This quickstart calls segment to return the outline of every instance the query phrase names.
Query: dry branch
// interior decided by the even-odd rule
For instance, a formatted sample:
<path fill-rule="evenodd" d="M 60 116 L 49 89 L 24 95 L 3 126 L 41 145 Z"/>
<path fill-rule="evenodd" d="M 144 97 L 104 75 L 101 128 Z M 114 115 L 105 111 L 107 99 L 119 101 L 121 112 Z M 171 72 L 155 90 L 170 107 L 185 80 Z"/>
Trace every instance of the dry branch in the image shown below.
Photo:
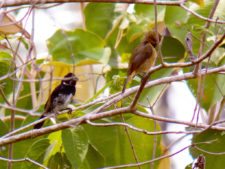
<path fill-rule="evenodd" d="M 23 140 L 33 138 L 50 133 L 56 131 L 71 127 L 74 127 L 84 123 L 88 120 L 94 120 L 101 119 L 101 118 L 113 116 L 123 113 L 133 112 L 129 107 L 126 107 L 108 111 L 102 112 L 111 105 L 132 94 L 136 92 L 139 88 L 139 86 L 138 86 L 128 89 L 127 89 L 125 93 L 117 96 L 104 104 L 98 109 L 97 109 L 90 113 L 81 117 L 64 122 L 38 130 L 33 130 L 11 136 L 6 138 L 0 139 L 0 146 L 5 145 Z M 154 80 L 147 83 L 145 87 L 148 88 L 156 85 L 168 83 L 190 79 L 195 78 L 195 75 L 192 73 L 186 73 L 182 75 L 176 75 L 159 79 Z M 180 124 L 190 126 L 195 126 L 193 127 L 204 129 L 209 127 L 209 125 L 203 124 L 198 124 L 167 118 L 157 116 L 153 115 L 141 114 L 137 112 L 134 112 L 137 115 L 147 118 L 166 122 Z M 202 76 L 206 75 L 207 74 L 212 74 L 217 73 L 223 71 L 225 71 L 225 65 L 223 65 L 223 66 L 211 69 L 210 68 L 207 72 L 204 70 L 201 71 Z M 218 130 L 225 130 L 225 128 L 224 127 L 212 126 L 211 128 Z"/>
<path fill-rule="evenodd" d="M 154 4 L 154 2 L 153 1 L 141 0 L 32 0 L 34 1 L 28 0 L 8 0 L 3 2 L 2 3 L 1 7 L 8 7 L 12 6 L 29 5 L 43 4 L 54 3 L 66 3 L 83 2 L 96 2 L 101 3 L 99 2 L 106 3 L 127 3 L 144 4 Z M 159 1 L 158 0 L 157 5 L 167 5 L 176 6 L 180 5 L 183 1 Z"/>

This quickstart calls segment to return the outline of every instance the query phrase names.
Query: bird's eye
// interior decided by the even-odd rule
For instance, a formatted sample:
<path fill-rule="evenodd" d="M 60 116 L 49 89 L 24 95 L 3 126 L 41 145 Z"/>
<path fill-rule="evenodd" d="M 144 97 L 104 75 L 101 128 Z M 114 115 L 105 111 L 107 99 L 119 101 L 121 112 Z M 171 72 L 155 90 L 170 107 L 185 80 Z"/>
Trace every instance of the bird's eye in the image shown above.
<path fill-rule="evenodd" d="M 70 85 L 75 85 L 75 81 L 73 80 L 71 80 L 70 83 Z"/>

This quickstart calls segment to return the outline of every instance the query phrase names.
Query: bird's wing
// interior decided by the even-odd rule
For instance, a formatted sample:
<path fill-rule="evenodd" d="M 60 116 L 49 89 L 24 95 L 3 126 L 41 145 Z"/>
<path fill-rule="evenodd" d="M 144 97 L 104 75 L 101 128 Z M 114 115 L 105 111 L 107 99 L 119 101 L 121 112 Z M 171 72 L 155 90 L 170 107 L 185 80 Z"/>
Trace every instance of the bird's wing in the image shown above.
<path fill-rule="evenodd" d="M 148 44 L 145 45 L 141 44 L 143 46 L 137 46 L 139 47 L 135 48 L 134 52 L 133 52 L 131 57 L 128 71 L 128 75 L 131 75 L 133 72 L 134 71 L 138 70 L 141 65 L 153 54 L 153 49 L 152 45 L 148 43 Z"/>
<path fill-rule="evenodd" d="M 53 98 L 57 98 L 59 93 L 61 93 L 59 91 L 61 90 L 61 86 L 59 84 L 53 91 L 49 97 L 44 107 L 45 111 L 48 112 L 51 110 L 53 105 L 52 104 L 53 100 L 55 99 Z"/>

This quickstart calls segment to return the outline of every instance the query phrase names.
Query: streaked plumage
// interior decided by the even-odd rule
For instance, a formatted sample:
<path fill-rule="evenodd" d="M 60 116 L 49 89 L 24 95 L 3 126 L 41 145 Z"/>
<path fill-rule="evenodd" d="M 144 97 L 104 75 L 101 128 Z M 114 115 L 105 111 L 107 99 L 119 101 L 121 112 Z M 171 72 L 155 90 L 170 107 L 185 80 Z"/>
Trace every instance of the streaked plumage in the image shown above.
<path fill-rule="evenodd" d="M 127 84 L 135 75 L 141 73 L 146 72 L 155 64 L 156 56 L 157 58 L 157 53 L 155 49 L 157 45 L 157 40 L 156 33 L 151 31 L 146 34 L 144 39 L 143 40 L 134 50 L 129 61 L 129 65 L 127 73 L 127 77 L 124 83 L 122 93 L 124 93 Z M 159 34 L 159 42 L 161 38 L 161 37 Z"/>

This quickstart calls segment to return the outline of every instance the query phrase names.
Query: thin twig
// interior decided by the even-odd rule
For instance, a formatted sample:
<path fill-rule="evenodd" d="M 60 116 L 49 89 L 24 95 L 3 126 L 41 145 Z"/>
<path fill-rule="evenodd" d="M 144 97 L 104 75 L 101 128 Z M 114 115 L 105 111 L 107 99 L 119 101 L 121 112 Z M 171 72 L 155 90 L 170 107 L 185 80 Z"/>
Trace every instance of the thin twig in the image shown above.
<path fill-rule="evenodd" d="M 160 120 L 165 122 L 174 123 L 190 126 L 195 126 L 195 124 L 189 122 L 176 120 L 175 119 L 161 118 L 163 117 L 154 116 L 144 113 L 139 112 L 135 112 L 128 107 L 120 108 L 117 109 L 104 112 L 103 111 L 111 105 L 128 96 L 137 91 L 139 87 L 137 86 L 129 89 L 122 95 L 121 94 L 107 102 L 106 103 L 90 113 L 78 118 L 69 120 L 55 125 L 43 128 L 39 130 L 34 130 L 15 135 L 8 137 L 9 138 L 0 139 L 0 146 L 11 143 L 30 138 L 33 138 L 42 135 L 50 133 L 56 131 L 71 127 L 72 126 L 76 126 L 86 122 L 86 120 L 94 120 L 116 115 L 123 113 L 133 112 L 133 113 L 142 117 L 149 118 L 157 120 Z M 151 87 L 155 85 L 172 82 L 173 81 L 179 81 L 193 78 L 196 76 L 192 74 L 194 73 L 185 73 L 187 74 L 179 75 L 175 75 L 171 77 L 166 77 L 149 82 L 146 86 L 147 87 Z M 225 65 L 223 65 L 223 66 L 208 70 L 207 73 L 208 74 L 214 73 L 225 70 Z M 199 124 L 195 127 L 199 128 L 203 128 L 203 129 L 208 127 L 208 125 L 203 124 Z M 221 130 L 225 130 L 225 127 L 213 126 L 212 129 Z M 201 73 L 206 74 L 206 73 L 203 69 Z"/>
<path fill-rule="evenodd" d="M 1 139 L 6 138 L 15 134 L 22 131 L 35 125 L 36 124 L 37 124 L 50 118 L 54 116 L 53 114 L 52 116 L 48 116 L 37 120 L 34 122 L 27 124 L 29 125 L 24 126 L 12 131 L 1 137 Z"/>
<path fill-rule="evenodd" d="M 86 29 L 86 22 L 84 12 L 85 7 L 85 3 L 84 2 L 80 2 L 80 10 L 82 21 L 82 27 L 85 31 Z"/>
<path fill-rule="evenodd" d="M 157 1 L 157 5 L 175 6 L 179 6 L 189 13 L 203 20 L 220 24 L 225 24 L 225 22 L 224 20 L 212 19 L 205 17 L 188 8 L 188 7 L 184 5 L 185 0 L 180 0 L 178 1 Z M 98 2 L 115 3 L 131 3 L 131 5 L 134 1 L 132 0 L 68 0 L 45 0 L 44 2 L 45 4 L 52 3 L 64 3 L 83 2 Z M 10 1 L 4 1 L 1 5 L 2 9 L 4 7 L 18 6 L 25 5 L 31 5 L 30 0 L 16 1 L 18 0 L 12 0 Z M 154 2 L 153 1 L 139 0 L 135 0 L 135 5 L 136 4 L 154 4 Z M 36 6 L 38 4 L 43 4 L 43 0 L 36 0 L 35 2 Z"/>
<path fill-rule="evenodd" d="M 115 3 L 134 3 L 134 1 L 132 0 L 81 0 L 62 0 L 44 0 L 45 4 L 52 3 L 63 3 L 82 2 L 98 2 Z M 18 0 L 13 0 L 9 1 L 5 1 L 2 5 L 2 7 L 18 6 L 25 5 L 31 5 L 30 0 L 16 1 Z M 179 1 L 159 1 L 158 0 L 157 5 L 164 5 L 179 6 L 183 1 L 181 0 Z M 140 0 L 135 0 L 135 3 L 138 4 L 138 3 L 145 4 L 153 4 L 153 2 L 152 1 Z M 43 4 L 43 0 L 36 0 L 35 3 L 36 4 Z"/>
<path fill-rule="evenodd" d="M 195 108 L 193 115 L 192 120 L 194 120 L 196 114 L 196 123 L 198 123 L 199 116 L 201 108 L 200 107 L 201 98 L 203 97 L 204 93 L 204 84 L 205 78 L 200 75 L 196 78 L 198 78 L 197 83 L 198 81 L 197 92 L 197 100 Z M 199 50 L 198 55 L 198 59 L 201 56 L 204 50 L 206 41 L 206 32 L 203 32 L 201 38 L 200 42 L 201 41 Z M 212 9 L 211 10 L 208 18 L 211 19 L 214 15 L 217 7 L 219 3 L 219 0 L 216 0 L 214 4 Z M 200 63 L 197 63 L 194 72 L 196 74 L 198 74 L 198 72 L 201 68 L 202 66 L 202 62 L 198 62 Z M 204 28 L 207 29 L 210 27 L 210 23 L 212 22 L 206 21 Z M 210 56 L 207 58 L 210 58 L 211 54 Z M 207 69 L 206 70 L 207 72 Z"/>
<path fill-rule="evenodd" d="M 90 103 L 88 103 L 84 105 L 82 105 L 74 109 L 74 111 L 77 110 L 86 108 L 95 104 L 103 102 L 109 100 L 105 104 L 101 106 L 92 113 L 96 113 L 99 112 L 104 108 L 106 108 L 124 98 L 134 93 L 138 90 L 138 86 L 128 89 L 122 96 L 120 93 L 117 93 L 108 97 L 98 99 Z M 145 87 L 147 88 L 161 84 L 172 83 L 170 82 L 179 81 L 190 79 L 196 78 L 194 77 L 196 76 L 192 74 L 194 73 L 184 73 L 186 74 L 173 76 L 168 77 L 164 77 L 159 79 L 153 80 L 152 81 L 147 83 Z M 0 108 L 1 107 L 8 109 L 12 109 L 16 111 L 27 113 L 32 116 L 40 116 L 35 113 L 36 109 L 31 110 L 27 110 L 9 106 L 4 104 L 0 104 Z M 211 69 L 209 69 L 206 74 L 206 72 L 204 72 L 204 69 L 200 72 L 204 74 L 204 75 L 209 74 L 217 73 L 225 71 L 225 65 L 215 68 Z M 159 68 L 157 66 L 155 70 Z"/>
<path fill-rule="evenodd" d="M 203 61 L 205 59 L 209 57 L 217 48 L 223 41 L 225 38 L 225 32 L 209 49 L 209 50 L 204 53 L 200 58 L 195 60 L 191 62 L 175 63 L 168 63 L 164 62 L 164 65 L 160 65 L 156 66 L 151 70 L 150 69 L 148 73 L 152 73 L 163 68 L 174 68 L 178 67 L 182 68 L 183 67 L 187 67 L 192 66 Z M 8 78 L 17 72 L 18 71 L 14 71 L 14 72 L 8 74 L 1 77 L 0 76 L 0 81 L 4 80 Z M 30 80 L 23 79 L 23 82 L 39 82 L 40 80 L 40 79 L 28 79 Z M 22 68 L 30 62 L 33 60 L 31 59 L 16 69 Z M 51 80 L 61 80 L 64 78 L 57 77 L 55 77 Z M 47 78 L 45 79 L 41 79 L 44 83 L 44 81 L 48 81 L 51 79 Z M 18 79 L 14 79 L 12 80 L 16 80 Z"/>
<path fill-rule="evenodd" d="M 140 128 L 138 128 L 130 124 L 121 122 L 102 123 L 96 123 L 89 120 L 86 120 L 86 123 L 89 124 L 93 126 L 104 127 L 119 126 L 123 126 L 128 128 L 134 131 L 148 135 L 158 135 L 175 134 L 196 134 L 202 132 L 202 130 L 185 131 L 157 131 L 151 132 L 147 130 Z"/>
<path fill-rule="evenodd" d="M 152 155 L 152 159 L 155 159 L 157 150 L 158 137 L 155 135 L 154 134 L 153 140 L 153 144 Z M 154 109 L 150 104 L 149 102 L 149 106 L 151 110 L 153 115 L 155 115 Z M 154 163 L 155 165 L 154 160 L 151 164 L 150 162 L 150 169 L 154 169 Z M 153 120 L 154 126 L 154 131 L 156 131 L 156 128 L 157 124 L 155 120 Z"/>
<path fill-rule="evenodd" d="M 145 161 L 137 164 L 129 164 L 114 166 L 108 167 L 104 167 L 100 169 L 114 169 L 123 168 L 132 167 L 145 165 L 150 163 L 154 161 L 158 161 L 163 159 L 168 158 L 180 153 L 181 152 L 191 147 L 195 147 L 196 145 L 203 144 L 210 144 L 213 142 L 208 141 L 210 142 L 204 142 L 194 143 L 190 145 L 186 146 L 175 152 L 170 154 L 164 155 L 163 155 L 152 160 Z"/>
<path fill-rule="evenodd" d="M 8 106 L 12 106 L 11 105 L 7 98 L 6 97 L 2 88 L 4 87 L 0 86 L 0 94 Z"/>
<path fill-rule="evenodd" d="M 16 111 L 28 114 L 31 116 L 40 116 L 38 114 L 34 113 L 37 109 L 28 110 L 20 108 L 14 107 L 16 106 L 11 106 L 3 104 L 0 103 L 0 107 L 7 109 Z"/>
<path fill-rule="evenodd" d="M 1 162 L 2 161 L 5 161 L 13 163 L 22 162 L 28 161 L 29 162 L 35 164 L 35 165 L 45 169 L 50 169 L 41 164 L 29 158 L 17 159 L 9 159 L 2 157 L 0 157 Z"/>
<path fill-rule="evenodd" d="M 137 163 L 139 163 L 139 159 L 138 158 L 133 144 L 129 131 L 127 127 L 125 125 L 124 129 L 125 127 L 125 132 L 128 138 L 129 144 L 130 144 L 133 155 L 136 162 Z M 119 115 L 121 116 L 123 123 L 125 123 L 125 118 L 124 120 L 123 114 Z M 139 167 L 138 165 L 137 168 L 141 169 L 140 165 Z"/>
<path fill-rule="evenodd" d="M 212 23 L 225 24 L 225 21 L 223 20 L 211 19 L 203 16 L 190 9 L 183 4 L 181 4 L 183 3 L 179 4 L 179 6 L 188 12 L 197 17 L 205 21 L 212 22 Z"/>
<path fill-rule="evenodd" d="M 210 152 L 203 149 L 197 146 L 194 146 L 194 148 L 204 153 L 212 155 L 225 155 L 225 152 Z"/>

